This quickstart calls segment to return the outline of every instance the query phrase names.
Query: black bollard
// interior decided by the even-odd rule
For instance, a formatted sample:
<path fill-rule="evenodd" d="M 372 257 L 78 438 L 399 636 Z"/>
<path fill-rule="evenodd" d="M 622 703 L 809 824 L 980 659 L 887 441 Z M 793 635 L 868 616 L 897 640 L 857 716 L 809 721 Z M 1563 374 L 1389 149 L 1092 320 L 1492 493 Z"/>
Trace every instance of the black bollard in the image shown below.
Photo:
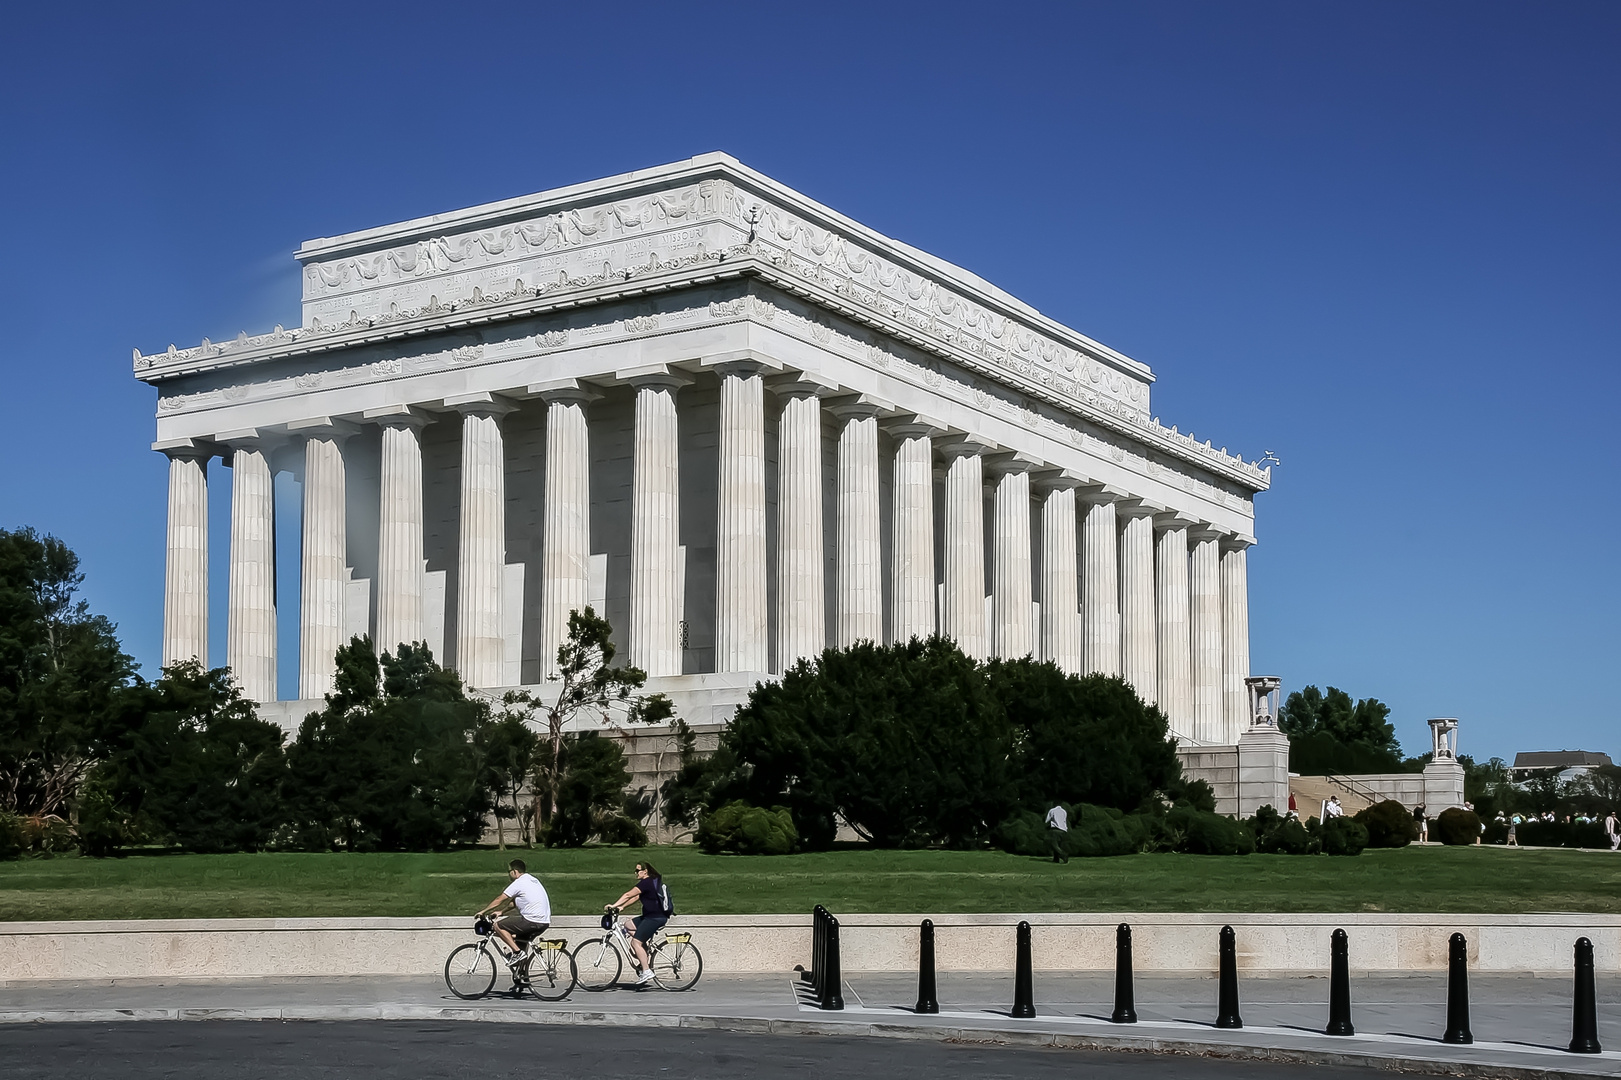
<path fill-rule="evenodd" d="M 1462 933 L 1453 933 L 1449 940 L 1449 973 L 1447 1011 L 1447 1026 L 1442 1041 L 1449 1044 L 1470 1044 L 1474 1041 L 1470 1030 L 1467 969 L 1467 941 Z"/>
<path fill-rule="evenodd" d="M 1348 938 L 1344 929 L 1336 929 L 1331 936 L 1331 974 L 1329 1010 L 1330 1014 L 1326 1034 L 1333 1036 L 1350 1036 L 1356 1034 L 1351 1019 L 1351 1010 L 1348 965 Z"/>
<path fill-rule="evenodd" d="M 825 920 L 825 944 L 824 948 L 825 976 L 820 965 L 817 973 L 822 977 L 818 1003 L 820 1009 L 834 1011 L 844 1009 L 838 920 L 829 913 Z"/>
<path fill-rule="evenodd" d="M 918 996 L 914 1012 L 920 1014 L 936 1014 L 940 1011 L 936 996 L 934 925 L 931 920 L 926 919 L 921 923 L 920 938 L 920 956 Z"/>
<path fill-rule="evenodd" d="M 1244 1027 L 1239 1013 L 1235 937 L 1233 928 L 1229 925 L 1222 928 L 1219 941 L 1220 961 L 1217 1028 L 1236 1029 Z"/>
<path fill-rule="evenodd" d="M 1021 921 L 1017 926 L 1016 942 L 1015 1000 L 1010 1015 L 1015 1018 L 1032 1018 L 1037 1015 L 1033 1002 L 1033 979 L 1031 949 L 1031 929 L 1028 921 Z"/>
<path fill-rule="evenodd" d="M 1137 1023 L 1137 1017 L 1134 1007 L 1131 930 L 1128 924 L 1120 923 L 1117 929 L 1116 981 L 1114 1011 L 1110 1018 L 1112 1023 Z"/>
<path fill-rule="evenodd" d="M 823 940 L 823 922 L 824 908 L 818 904 L 813 910 L 813 934 L 811 958 L 811 964 L 809 969 L 801 969 L 801 981 L 811 983 L 813 990 L 818 989 L 817 973 L 821 966 L 821 951 Z"/>
<path fill-rule="evenodd" d="M 1573 1037 L 1568 1048 L 1571 1053 L 1595 1054 L 1603 1052 L 1597 1033 L 1594 963 L 1593 946 L 1588 938 L 1580 937 L 1575 944 L 1575 978 L 1573 1024 Z"/>

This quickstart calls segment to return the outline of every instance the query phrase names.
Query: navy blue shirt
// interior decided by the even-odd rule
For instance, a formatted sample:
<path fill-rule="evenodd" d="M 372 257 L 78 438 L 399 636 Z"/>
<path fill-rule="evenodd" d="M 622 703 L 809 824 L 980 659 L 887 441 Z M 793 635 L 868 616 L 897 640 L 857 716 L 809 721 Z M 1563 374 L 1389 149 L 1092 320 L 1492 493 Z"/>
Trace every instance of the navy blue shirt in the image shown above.
<path fill-rule="evenodd" d="M 661 886 L 662 878 L 642 878 L 637 883 L 643 916 L 662 917 L 667 917 L 667 913 L 664 908 Z"/>

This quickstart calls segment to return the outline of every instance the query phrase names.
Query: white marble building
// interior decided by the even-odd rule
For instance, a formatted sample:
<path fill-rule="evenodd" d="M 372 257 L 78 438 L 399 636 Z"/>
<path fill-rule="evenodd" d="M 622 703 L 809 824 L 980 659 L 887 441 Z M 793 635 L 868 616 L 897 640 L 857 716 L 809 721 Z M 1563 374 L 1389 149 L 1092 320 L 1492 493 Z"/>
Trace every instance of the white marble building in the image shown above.
<path fill-rule="evenodd" d="M 158 389 L 156 448 L 170 459 L 164 662 L 206 654 L 208 462 L 220 458 L 231 478 L 230 598 L 227 662 L 267 713 L 297 717 L 329 688 L 336 645 L 369 630 L 381 646 L 424 639 L 475 688 L 542 684 L 569 610 L 591 603 L 610 617 L 622 650 L 698 724 L 722 721 L 755 681 L 827 646 L 944 631 L 975 656 L 1038 655 L 1073 671 L 1120 674 L 1161 706 L 1188 747 L 1232 747 L 1249 726 L 1247 550 L 1255 541 L 1253 495 L 1268 488 L 1270 470 L 1164 425 L 1152 414 L 1150 368 L 1051 320 L 971 273 L 873 231 L 721 154 L 303 244 L 302 326 L 134 357 L 135 376 Z M 302 480 L 301 600 L 296 611 L 275 609 L 274 472 Z M 299 621 L 299 702 L 275 705 L 277 620 Z"/>

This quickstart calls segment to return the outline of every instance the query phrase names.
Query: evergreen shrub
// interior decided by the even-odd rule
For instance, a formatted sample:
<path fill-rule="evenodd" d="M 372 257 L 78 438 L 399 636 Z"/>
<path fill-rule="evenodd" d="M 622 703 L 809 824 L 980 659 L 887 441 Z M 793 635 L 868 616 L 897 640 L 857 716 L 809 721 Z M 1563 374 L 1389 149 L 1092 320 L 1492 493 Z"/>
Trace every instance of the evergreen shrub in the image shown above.
<path fill-rule="evenodd" d="M 749 855 L 788 855 L 798 846 L 799 838 L 790 813 L 784 807 L 775 807 L 769 810 L 753 806 L 741 801 L 734 801 L 700 819 L 696 840 L 703 851 L 710 854 L 726 852 Z"/>
<path fill-rule="evenodd" d="M 1481 825 L 1479 817 L 1473 812 L 1457 807 L 1453 807 L 1441 812 L 1435 819 L 1431 826 L 1431 833 L 1439 838 L 1443 844 L 1455 846 L 1473 845 L 1481 835 Z"/>
<path fill-rule="evenodd" d="M 1407 846 L 1418 838 L 1418 827 L 1412 812 L 1396 800 L 1384 800 L 1365 808 L 1356 814 L 1354 819 L 1364 826 L 1368 834 L 1368 846 L 1379 848 L 1399 848 Z"/>

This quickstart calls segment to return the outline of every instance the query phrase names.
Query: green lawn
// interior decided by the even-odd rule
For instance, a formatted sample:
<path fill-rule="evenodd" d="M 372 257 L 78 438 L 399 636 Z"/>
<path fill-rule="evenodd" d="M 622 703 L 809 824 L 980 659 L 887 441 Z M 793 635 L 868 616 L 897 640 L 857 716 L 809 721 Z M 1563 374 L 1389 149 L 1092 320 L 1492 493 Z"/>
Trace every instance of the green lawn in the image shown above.
<path fill-rule="evenodd" d="M 72 857 L 0 864 L 0 920 L 261 916 L 443 915 L 470 912 L 505 885 L 504 865 L 511 853 L 526 858 L 547 886 L 558 914 L 591 914 L 629 887 L 636 858 L 647 857 L 664 873 L 684 913 L 796 913 L 821 902 L 837 912 L 1170 911 L 1621 912 L 1621 857 L 1601 852 L 1433 847 L 1367 851 L 1356 858 L 1266 856 L 1226 857 L 1154 854 L 1076 860 L 1064 865 L 994 852 L 845 850 L 783 857 L 706 856 L 691 847 L 502 852 L 486 850 L 440 854 L 366 854 L 153 855 L 101 860 Z"/>

